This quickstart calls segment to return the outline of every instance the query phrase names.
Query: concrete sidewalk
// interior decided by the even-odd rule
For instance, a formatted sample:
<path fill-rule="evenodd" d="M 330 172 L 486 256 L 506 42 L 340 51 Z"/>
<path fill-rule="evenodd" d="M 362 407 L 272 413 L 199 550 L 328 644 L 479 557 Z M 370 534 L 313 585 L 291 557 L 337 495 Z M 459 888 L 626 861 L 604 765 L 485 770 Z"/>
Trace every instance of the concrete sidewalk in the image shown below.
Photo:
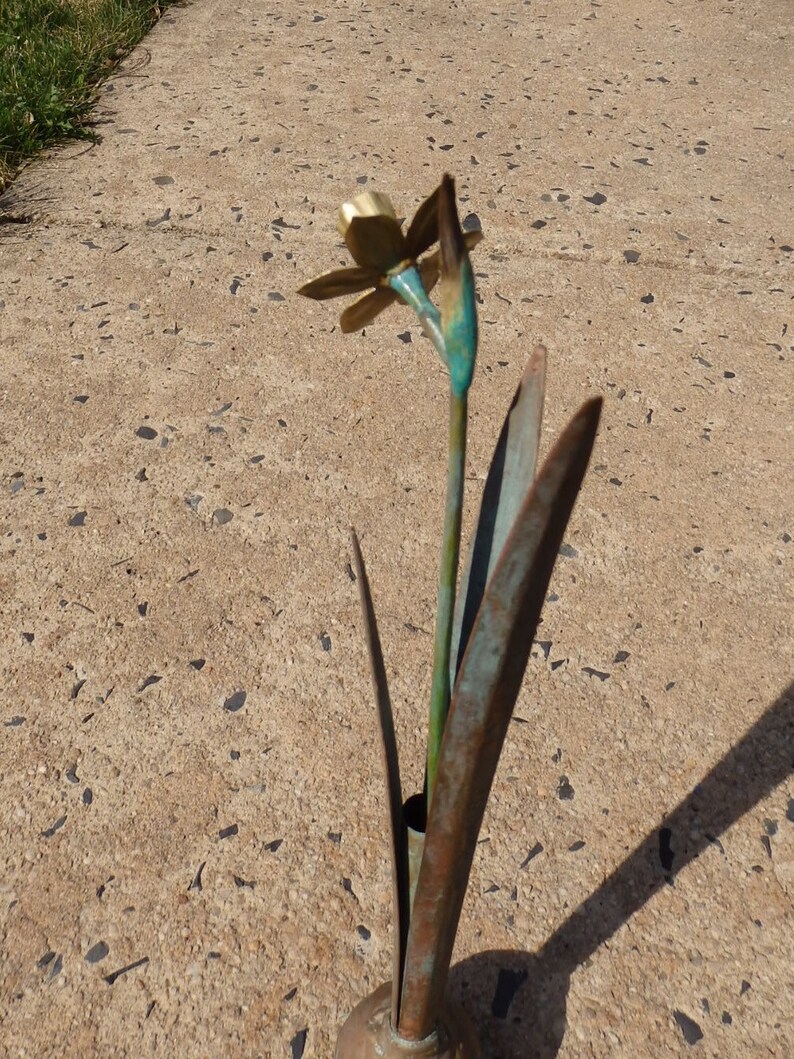
<path fill-rule="evenodd" d="M 479 1020 L 488 1059 L 709 1056 L 731 1059 L 794 1054 L 791 953 L 794 852 L 791 700 L 778 699 L 792 678 L 792 245 L 792 44 L 789 0 L 362 4 L 194 3 L 169 12 L 103 90 L 97 113 L 102 145 L 68 147 L 26 170 L 0 203 L 10 223 L 0 225 L 2 687 L 0 1053 L 10 1056 L 331 1057 L 337 1027 L 356 1001 L 390 975 L 390 878 L 375 717 L 347 533 L 354 522 L 363 540 L 381 622 L 408 786 L 421 783 L 445 460 L 446 385 L 437 357 L 406 310 L 393 307 L 362 335 L 341 336 L 337 303 L 314 304 L 293 295 L 299 283 L 346 260 L 335 230 L 335 208 L 364 187 L 387 191 L 407 216 L 448 170 L 487 236 L 475 253 L 481 296 L 481 355 L 472 395 L 470 518 L 503 414 L 535 341 L 550 348 L 546 446 L 587 394 L 605 395 L 604 427 L 569 533 L 492 796 L 461 927 L 453 989 Z"/>

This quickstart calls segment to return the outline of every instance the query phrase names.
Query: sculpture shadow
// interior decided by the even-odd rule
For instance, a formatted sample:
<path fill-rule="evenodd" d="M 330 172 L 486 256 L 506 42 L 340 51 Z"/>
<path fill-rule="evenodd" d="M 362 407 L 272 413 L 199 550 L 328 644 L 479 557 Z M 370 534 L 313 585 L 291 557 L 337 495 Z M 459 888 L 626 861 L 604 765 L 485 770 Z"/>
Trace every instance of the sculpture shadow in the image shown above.
<path fill-rule="evenodd" d="M 536 953 L 491 950 L 458 963 L 450 972 L 449 993 L 468 1010 L 481 1032 L 484 1059 L 554 1059 L 566 1030 L 566 1004 L 571 975 L 661 888 L 672 883 L 676 875 L 711 845 L 719 845 L 719 836 L 794 772 L 794 686 L 793 682 L 742 738 L 660 824 L 570 916 Z"/>

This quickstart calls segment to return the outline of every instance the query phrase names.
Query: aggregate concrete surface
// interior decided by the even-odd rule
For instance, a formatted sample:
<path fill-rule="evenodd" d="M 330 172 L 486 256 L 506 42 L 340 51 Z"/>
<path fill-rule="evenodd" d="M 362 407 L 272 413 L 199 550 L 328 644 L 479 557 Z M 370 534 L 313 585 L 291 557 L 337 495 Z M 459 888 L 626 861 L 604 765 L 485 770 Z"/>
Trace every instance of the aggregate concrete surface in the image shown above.
<path fill-rule="evenodd" d="M 606 399 L 596 452 L 563 548 L 486 817 L 463 916 L 450 988 L 475 1016 L 489 1059 L 676 1056 L 779 1057 L 794 1055 L 792 700 L 792 260 L 792 29 L 790 0 L 292 2 L 196 2 L 169 12 L 102 90 L 96 114 L 101 146 L 72 145 L 29 167 L 0 202 L 0 339 L 2 343 L 2 800 L 0 1054 L 10 1056 L 331 1057 L 337 1029 L 355 1002 L 390 975 L 390 885 L 381 761 L 347 528 L 357 526 L 374 585 L 409 792 L 421 782 L 445 462 L 446 378 L 408 309 L 393 306 L 361 335 L 340 334 L 340 302 L 312 303 L 293 293 L 308 277 L 349 261 L 335 229 L 335 208 L 363 188 L 386 190 L 407 217 L 447 170 L 457 176 L 462 212 L 477 214 L 486 237 L 474 253 L 480 296 L 481 350 L 471 400 L 468 527 L 502 417 L 533 344 L 543 340 L 551 356 L 544 448 L 588 394 Z"/>

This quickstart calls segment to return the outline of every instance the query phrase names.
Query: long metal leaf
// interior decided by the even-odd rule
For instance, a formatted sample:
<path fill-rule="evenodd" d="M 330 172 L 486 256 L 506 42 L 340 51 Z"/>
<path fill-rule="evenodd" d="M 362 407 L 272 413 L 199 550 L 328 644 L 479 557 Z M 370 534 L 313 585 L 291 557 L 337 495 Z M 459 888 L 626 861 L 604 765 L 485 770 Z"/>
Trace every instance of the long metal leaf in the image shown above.
<path fill-rule="evenodd" d="M 538 344 L 529 359 L 500 432 L 484 488 L 479 515 L 457 599 L 450 657 L 450 684 L 453 688 L 475 618 L 479 610 L 487 582 L 492 573 L 527 490 L 535 478 L 545 392 L 546 366 L 546 348 Z"/>
<path fill-rule="evenodd" d="M 408 837 L 402 809 L 402 793 L 398 752 L 390 696 L 372 596 L 361 549 L 355 530 L 351 528 L 351 539 L 364 622 L 373 683 L 376 697 L 385 771 L 390 825 L 395 939 L 393 949 L 392 996 L 392 1024 L 397 1025 L 410 915 L 408 853 Z"/>
<path fill-rule="evenodd" d="M 435 791 L 430 810 L 424 854 L 412 912 L 400 1005 L 399 1034 L 409 1040 L 421 1040 L 432 1031 L 442 1002 L 461 909 L 484 811 L 559 547 L 585 473 L 599 422 L 601 398 L 587 402 L 566 427 L 525 499 L 486 590 L 459 673 L 443 740 Z"/>

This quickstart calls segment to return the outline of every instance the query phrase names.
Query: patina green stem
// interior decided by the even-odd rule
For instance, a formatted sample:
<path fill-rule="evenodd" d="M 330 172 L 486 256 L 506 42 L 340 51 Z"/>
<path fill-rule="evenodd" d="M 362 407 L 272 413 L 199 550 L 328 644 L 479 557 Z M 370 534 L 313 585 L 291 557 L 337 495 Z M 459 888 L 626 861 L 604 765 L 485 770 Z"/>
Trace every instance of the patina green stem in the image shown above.
<path fill-rule="evenodd" d="M 426 775 L 428 811 L 431 804 L 443 734 L 450 701 L 450 654 L 460 543 L 463 500 L 467 423 L 467 394 L 458 395 L 450 391 L 449 456 L 446 502 L 434 647 Z"/>
<path fill-rule="evenodd" d="M 389 277 L 389 284 L 416 313 L 427 334 L 441 357 L 444 364 L 448 366 L 448 360 L 445 341 L 441 328 L 440 314 L 429 298 L 422 282 L 421 276 L 415 267 L 411 267 Z"/>
<path fill-rule="evenodd" d="M 445 517 L 439 579 L 439 589 L 434 646 L 426 777 L 427 806 L 429 811 L 436 776 L 441 744 L 451 696 L 450 677 L 450 656 L 460 544 L 464 483 L 467 422 L 467 392 L 456 393 L 454 385 L 450 392 L 449 450 Z M 389 284 L 416 313 L 445 364 L 450 364 L 439 312 L 429 299 L 417 268 L 411 267 L 389 277 Z"/>

